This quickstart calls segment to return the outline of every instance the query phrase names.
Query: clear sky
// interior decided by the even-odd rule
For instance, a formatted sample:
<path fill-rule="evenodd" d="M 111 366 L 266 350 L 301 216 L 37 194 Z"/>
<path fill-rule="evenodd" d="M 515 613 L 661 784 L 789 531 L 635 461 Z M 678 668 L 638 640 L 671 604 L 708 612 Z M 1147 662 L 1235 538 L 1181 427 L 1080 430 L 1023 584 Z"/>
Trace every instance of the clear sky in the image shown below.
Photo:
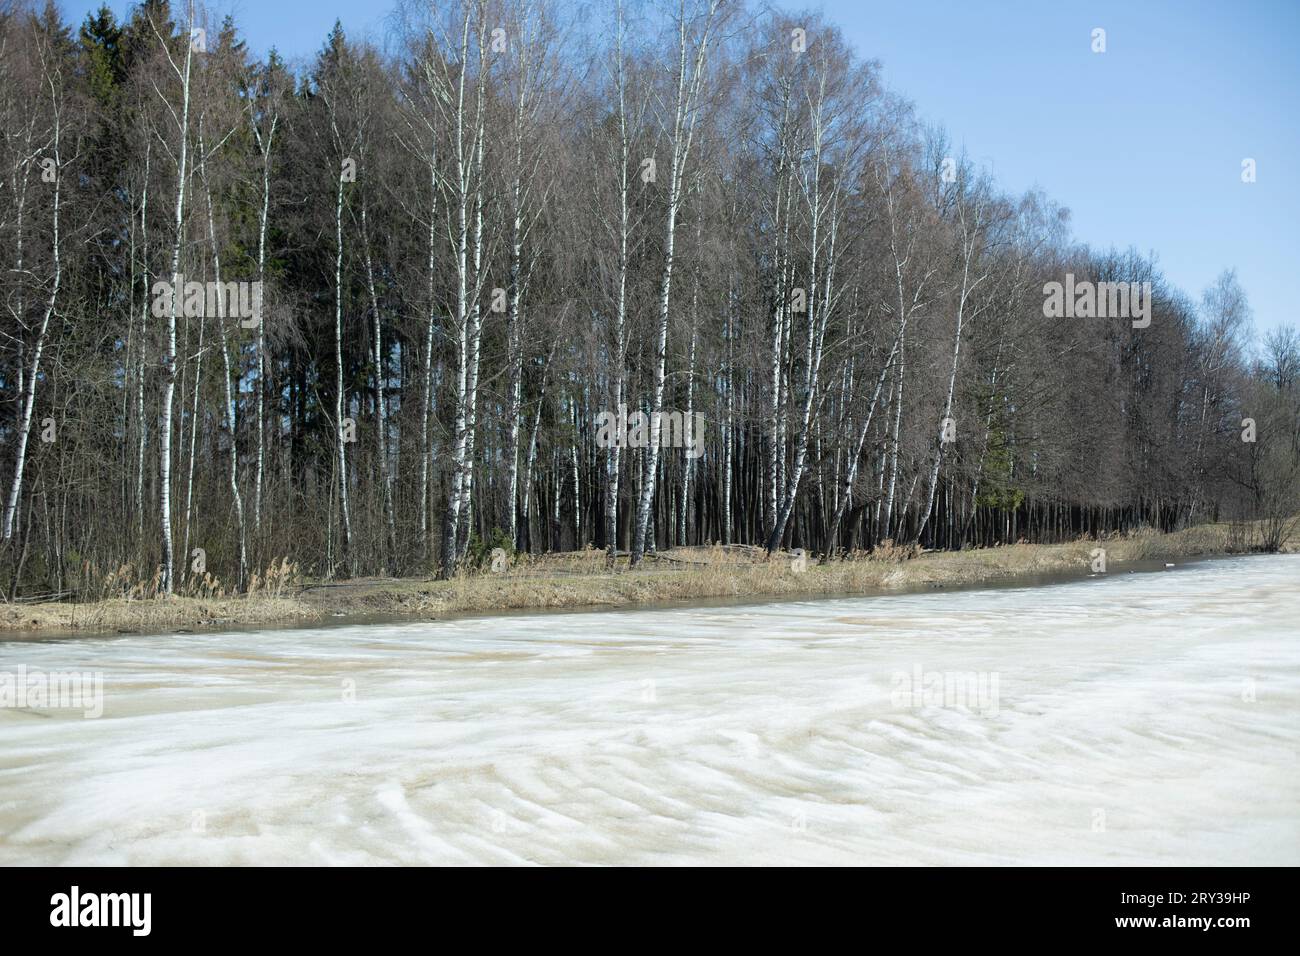
<path fill-rule="evenodd" d="M 881 60 L 886 84 L 912 98 L 922 116 L 947 128 L 955 144 L 992 168 L 1004 189 L 1018 192 L 1036 185 L 1072 211 L 1075 236 L 1091 245 L 1155 251 L 1168 279 L 1195 297 L 1225 268 L 1235 268 L 1254 309 L 1257 331 L 1300 322 L 1295 283 L 1300 282 L 1300 0 L 923 0 L 919 2 L 828 0 L 821 7 L 864 55 Z M 1106 53 L 1093 54 L 1091 34 L 1097 26 L 1106 30 Z M 1241 162 L 1256 159 L 1257 182 L 1241 183 Z"/>
<path fill-rule="evenodd" d="M 1300 281 L 1300 0 L 835 0 L 818 4 L 864 56 L 881 60 L 886 84 L 913 99 L 922 118 L 947 128 L 956 146 L 991 168 L 1004 189 L 1017 192 L 1036 186 L 1072 210 L 1075 236 L 1097 247 L 1115 246 L 1156 253 L 1167 277 L 1195 298 L 1223 268 L 1235 267 L 1253 306 L 1258 331 L 1300 321 L 1293 282 Z M 211 11 L 233 13 L 253 51 L 261 54 L 274 45 L 289 59 L 314 54 L 337 17 L 353 34 L 380 33 L 392 0 L 214 0 Z M 65 13 L 79 21 L 98 1 L 60 0 Z M 1257 182 L 1241 182 L 1242 159 L 1256 160 Z M 1106 30 L 1106 53 L 1092 53 L 1092 30 Z M 108 5 L 120 16 L 133 4 L 115 0 Z"/>

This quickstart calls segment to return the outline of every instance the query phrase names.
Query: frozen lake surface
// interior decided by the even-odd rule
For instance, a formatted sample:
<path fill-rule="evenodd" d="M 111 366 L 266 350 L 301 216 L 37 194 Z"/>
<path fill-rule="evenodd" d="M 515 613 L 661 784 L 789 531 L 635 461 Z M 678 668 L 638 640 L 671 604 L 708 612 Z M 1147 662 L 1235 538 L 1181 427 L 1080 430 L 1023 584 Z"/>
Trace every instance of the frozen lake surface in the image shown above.
<path fill-rule="evenodd" d="M 1064 585 L 735 607 L 517 616 L 412 624 L 0 643 L 0 672 L 101 672 L 104 714 L 94 720 L 68 708 L 0 708 L 0 864 L 812 863 L 865 864 L 1300 864 L 1300 555 L 1214 561 L 1164 573 L 1112 575 Z"/>

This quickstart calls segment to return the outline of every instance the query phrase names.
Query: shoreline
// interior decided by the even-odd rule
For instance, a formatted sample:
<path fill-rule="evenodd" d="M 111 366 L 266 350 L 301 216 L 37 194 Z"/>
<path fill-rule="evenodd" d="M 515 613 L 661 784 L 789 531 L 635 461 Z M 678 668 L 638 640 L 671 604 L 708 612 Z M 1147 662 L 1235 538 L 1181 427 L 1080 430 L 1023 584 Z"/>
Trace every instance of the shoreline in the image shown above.
<path fill-rule="evenodd" d="M 1018 544 L 960 551 L 909 552 L 886 548 L 871 555 L 819 565 L 811 558 L 803 572 L 793 570 L 795 559 L 785 552 L 765 562 L 757 549 L 702 547 L 662 552 L 635 570 L 604 568 L 605 553 L 593 550 L 526 557 L 505 572 L 466 574 L 448 582 L 414 577 L 304 583 L 291 594 L 203 598 L 175 596 L 165 599 L 4 605 L 0 610 L 0 641 L 130 633 L 208 633 L 266 627 L 432 620 L 536 612 L 766 603 L 790 599 L 871 597 L 929 590 L 1037 586 L 1090 577 L 1096 548 L 1105 549 L 1107 573 L 1164 569 L 1150 562 L 1242 556 L 1228 551 L 1226 529 L 1216 524 L 1165 534 L 1147 532 L 1102 540 L 1080 540 L 1063 544 Z"/>

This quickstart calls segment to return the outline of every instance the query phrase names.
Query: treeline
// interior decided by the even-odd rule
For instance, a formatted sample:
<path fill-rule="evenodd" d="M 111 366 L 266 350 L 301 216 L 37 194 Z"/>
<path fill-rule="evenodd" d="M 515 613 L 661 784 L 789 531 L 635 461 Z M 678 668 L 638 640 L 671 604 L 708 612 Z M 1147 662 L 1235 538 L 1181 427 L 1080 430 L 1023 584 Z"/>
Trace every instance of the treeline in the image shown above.
<path fill-rule="evenodd" d="M 239 589 L 270 562 L 287 556 L 312 575 L 451 572 L 495 546 L 535 551 L 595 547 L 639 559 L 659 547 L 717 542 L 805 548 L 828 557 L 894 540 L 942 548 L 1293 515 L 1300 478 L 1300 338 L 1286 329 L 1248 356 L 1249 307 L 1231 272 L 1192 302 L 1140 255 L 1093 252 L 1071 241 L 1067 213 L 1042 195 L 1008 196 L 880 82 L 877 64 L 857 58 L 833 23 L 717 0 L 578 7 L 556 0 L 452 0 L 400 7 L 382 47 L 334 30 L 310 64 L 251 57 L 232 21 L 150 0 L 119 23 L 106 7 L 73 28 L 53 6 L 0 6 L 0 473 L 5 593 L 76 592 L 110 576 L 151 578 L 161 592 L 186 589 L 205 573 Z M 1046 317 L 1044 285 L 1150 282 L 1149 324 L 1122 316 Z M 600 432 L 621 410 L 634 422 L 626 442 Z"/>

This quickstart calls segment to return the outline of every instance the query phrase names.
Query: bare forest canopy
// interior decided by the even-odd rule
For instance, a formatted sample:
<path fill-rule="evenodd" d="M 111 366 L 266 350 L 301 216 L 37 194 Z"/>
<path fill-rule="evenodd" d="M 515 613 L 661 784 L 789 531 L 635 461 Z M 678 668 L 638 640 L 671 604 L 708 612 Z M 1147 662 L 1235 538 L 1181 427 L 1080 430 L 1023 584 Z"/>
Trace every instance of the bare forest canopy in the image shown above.
<path fill-rule="evenodd" d="M 636 563 L 655 548 L 721 542 L 838 556 L 887 542 L 944 549 L 1234 520 L 1273 530 L 1296 511 L 1300 471 L 1300 338 L 1289 328 L 1252 343 L 1247 300 L 1231 271 L 1195 300 L 1169 285 L 1147 257 L 1086 249 L 1070 237 L 1067 212 L 1039 193 L 1011 197 L 913 113 L 822 16 L 780 14 L 728 0 L 575 6 L 559 0 L 448 0 L 400 7 L 380 48 L 335 29 L 302 68 L 250 56 L 233 21 L 153 0 L 119 23 L 107 8 L 71 26 L 52 5 L 0 4 L 0 582 L 6 595 L 76 594 L 103 580 L 148 581 L 162 594 L 218 579 L 234 591 L 285 557 L 313 576 L 455 572 L 491 550 L 607 549 Z M 1277 548 L 1278 529 L 1255 543 Z"/>

